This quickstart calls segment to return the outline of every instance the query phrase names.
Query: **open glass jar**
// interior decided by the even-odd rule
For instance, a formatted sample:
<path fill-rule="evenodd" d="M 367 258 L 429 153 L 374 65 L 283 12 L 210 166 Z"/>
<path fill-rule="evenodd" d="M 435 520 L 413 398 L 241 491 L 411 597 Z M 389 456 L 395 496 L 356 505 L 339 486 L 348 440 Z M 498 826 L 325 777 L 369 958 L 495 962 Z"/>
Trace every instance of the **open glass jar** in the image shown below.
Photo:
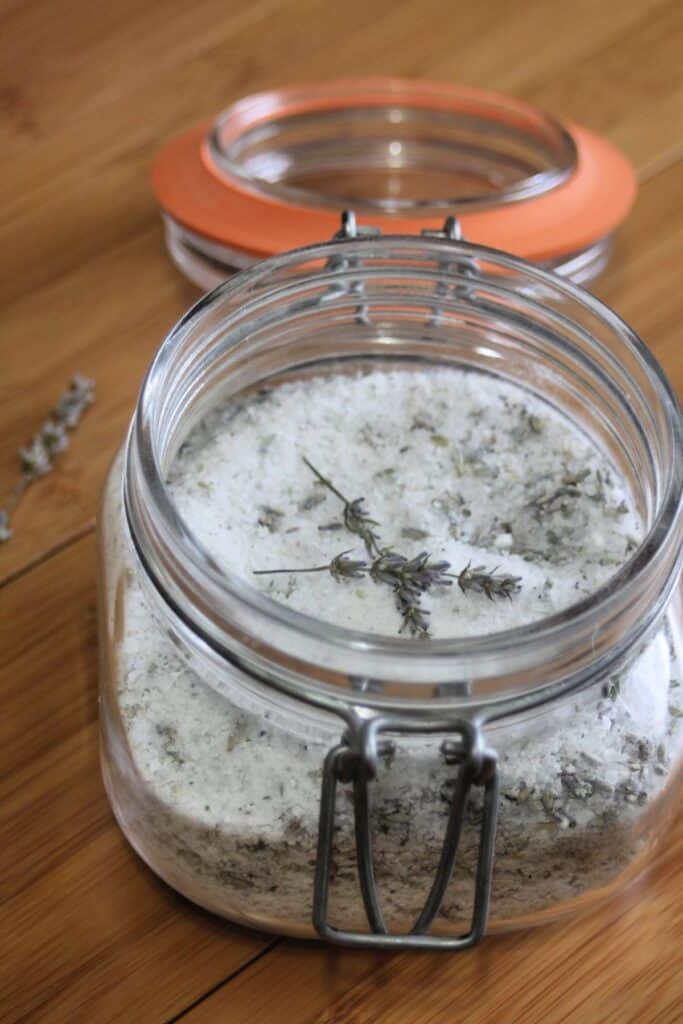
<path fill-rule="evenodd" d="M 637 873 L 667 829 L 683 762 L 683 694 L 679 688 L 682 447 L 683 425 L 677 400 L 649 351 L 616 315 L 581 289 L 509 255 L 460 242 L 452 221 L 440 237 L 359 237 L 351 217 L 341 238 L 267 260 L 205 296 L 167 336 L 146 376 L 128 439 L 110 473 L 100 514 L 102 770 L 114 811 L 133 847 L 163 879 L 200 905 L 245 925 L 360 945 L 465 948 L 491 927 L 524 926 L 586 907 Z M 412 372 L 423 367 L 458 367 L 542 397 L 591 437 L 622 478 L 643 525 L 643 540 L 608 581 L 580 602 L 521 628 L 465 638 L 422 640 L 357 632 L 291 609 L 219 565 L 183 521 L 166 483 L 170 465 L 190 432 L 213 407 L 289 382 L 363 370 Z"/>

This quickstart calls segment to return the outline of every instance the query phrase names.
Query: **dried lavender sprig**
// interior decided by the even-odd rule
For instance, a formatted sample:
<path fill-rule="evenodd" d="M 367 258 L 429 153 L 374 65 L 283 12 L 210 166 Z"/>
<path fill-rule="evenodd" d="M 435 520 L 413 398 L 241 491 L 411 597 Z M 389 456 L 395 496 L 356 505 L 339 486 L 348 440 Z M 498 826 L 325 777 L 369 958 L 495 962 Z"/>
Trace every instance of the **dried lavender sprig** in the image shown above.
<path fill-rule="evenodd" d="M 451 586 L 454 579 L 463 593 L 482 593 L 490 600 L 500 597 L 509 599 L 521 590 L 521 578 L 489 570 L 482 566 L 472 567 L 470 563 L 458 573 L 450 573 L 451 564 L 446 561 L 431 561 L 429 553 L 424 551 L 410 559 L 389 549 L 385 549 L 370 563 L 348 558 L 349 551 L 342 552 L 325 565 L 310 567 L 255 571 L 255 575 L 329 572 L 338 583 L 343 579 L 369 577 L 377 584 L 385 584 L 392 588 L 402 620 L 399 632 L 409 631 L 415 637 L 430 638 L 428 612 L 421 604 L 422 595 L 434 587 Z"/>
<path fill-rule="evenodd" d="M 431 562 L 429 552 L 423 551 L 411 559 L 386 548 L 373 562 L 369 570 L 373 581 L 386 583 L 396 588 L 400 587 L 412 591 L 422 593 L 434 586 L 451 586 L 452 582 L 447 573 L 451 566 L 447 561 Z"/>
<path fill-rule="evenodd" d="M 447 574 L 450 564 L 446 561 L 431 562 L 429 552 L 423 551 L 411 559 L 390 550 L 384 550 L 373 562 L 369 571 L 371 578 L 377 583 L 384 583 L 392 587 L 395 595 L 396 606 L 403 619 L 399 632 L 409 632 L 414 636 L 424 639 L 429 638 L 428 612 L 421 605 L 421 596 L 435 586 L 452 586 L 452 581 Z"/>
<path fill-rule="evenodd" d="M 396 605 L 402 619 L 399 633 L 409 632 L 413 636 L 420 639 L 431 639 L 428 617 L 430 613 L 422 607 L 420 601 L 414 599 L 413 595 L 406 596 L 402 590 L 397 590 L 395 594 L 396 598 Z"/>
<path fill-rule="evenodd" d="M 13 534 L 10 524 L 11 515 L 18 504 L 24 491 L 28 485 L 29 481 L 22 478 L 11 491 L 4 508 L 0 510 L 0 543 L 9 540 Z"/>
<path fill-rule="evenodd" d="M 422 593 L 437 582 L 443 585 L 453 585 L 451 580 L 442 578 L 441 567 L 449 563 L 428 564 L 428 555 L 424 553 L 410 560 L 390 552 L 384 552 L 370 564 L 363 561 L 348 558 L 349 550 L 339 554 L 328 563 L 320 566 L 287 569 L 257 570 L 254 575 L 329 572 L 338 583 L 343 579 L 363 578 L 367 574 L 377 583 L 385 583 L 393 588 L 396 604 L 403 620 L 399 632 L 409 631 L 413 636 L 429 639 L 428 612 L 421 607 L 420 598 Z"/>
<path fill-rule="evenodd" d="M 368 553 L 372 558 L 380 553 L 379 535 L 371 528 L 380 524 L 371 518 L 363 505 L 364 497 L 350 500 L 345 497 L 328 478 L 323 475 L 307 458 L 303 456 L 303 461 L 320 482 L 336 496 L 344 505 L 343 516 L 344 525 L 349 532 L 358 536 L 362 539 Z"/>
<path fill-rule="evenodd" d="M 490 600 L 500 597 L 509 599 L 521 590 L 521 577 L 496 572 L 498 567 L 488 571 L 484 566 L 473 567 L 469 564 L 457 574 L 447 574 L 457 581 L 457 585 L 463 593 L 471 592 L 484 594 Z"/>
<path fill-rule="evenodd" d="M 380 524 L 370 517 L 363 505 L 364 498 L 361 497 L 345 504 L 343 515 L 344 524 L 347 530 L 361 538 L 369 555 L 374 557 L 379 551 L 379 535 L 371 528 Z"/>
<path fill-rule="evenodd" d="M 409 631 L 414 637 L 429 638 L 429 612 L 421 606 L 421 596 L 435 586 L 451 586 L 454 579 L 462 592 L 484 593 L 490 601 L 497 597 L 510 598 L 521 589 L 521 578 L 498 573 L 496 569 L 489 571 L 484 566 L 472 567 L 470 563 L 458 573 L 449 573 L 451 566 L 447 560 L 432 561 L 428 551 L 423 551 L 410 559 L 390 548 L 380 548 L 378 535 L 371 527 L 379 524 L 370 518 L 363 506 L 363 497 L 351 501 L 304 456 L 304 462 L 321 484 L 331 491 L 344 505 L 344 524 L 348 530 L 361 538 L 372 560 L 370 564 L 348 558 L 349 551 L 345 551 L 325 565 L 296 569 L 260 570 L 255 575 L 283 573 L 309 573 L 329 571 L 338 583 L 344 578 L 361 578 L 367 573 L 376 584 L 386 584 L 392 588 L 402 621 L 399 632 Z"/>
<path fill-rule="evenodd" d="M 252 573 L 256 575 L 266 575 L 287 573 L 294 574 L 324 572 L 328 571 L 338 583 L 343 579 L 362 578 L 368 570 L 367 562 L 347 558 L 350 549 L 334 557 L 330 562 L 320 566 L 299 568 L 266 570 L 257 570 Z"/>
<path fill-rule="evenodd" d="M 25 491 L 32 482 L 45 475 L 53 468 L 57 455 L 68 447 L 68 431 L 75 429 L 86 408 L 94 401 L 95 394 L 94 383 L 76 374 L 71 380 L 68 388 L 62 395 L 46 421 L 26 446 L 22 447 L 18 453 L 21 462 L 22 476 L 9 495 L 4 508 L 0 509 L 0 543 L 9 540 L 13 534 L 10 525 L 11 517 Z"/>

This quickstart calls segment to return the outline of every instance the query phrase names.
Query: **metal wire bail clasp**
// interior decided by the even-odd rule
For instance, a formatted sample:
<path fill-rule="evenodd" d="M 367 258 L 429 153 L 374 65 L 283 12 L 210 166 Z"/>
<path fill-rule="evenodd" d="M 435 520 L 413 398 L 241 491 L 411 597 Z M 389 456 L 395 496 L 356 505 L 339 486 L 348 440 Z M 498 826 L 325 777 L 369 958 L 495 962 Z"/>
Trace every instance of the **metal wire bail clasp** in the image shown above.
<path fill-rule="evenodd" d="M 459 255 L 457 259 L 447 258 L 439 261 L 439 268 L 445 274 L 454 270 L 462 276 L 472 278 L 478 275 L 478 266 L 475 258 Z M 423 229 L 421 233 L 422 237 L 444 239 L 457 242 L 465 242 L 460 222 L 455 216 L 448 216 L 440 230 L 428 229 Z M 442 314 L 441 303 L 448 295 L 449 287 L 446 281 L 440 281 L 437 285 L 435 291 L 435 305 L 428 325 L 432 327 L 438 325 Z M 455 298 L 464 299 L 470 298 L 473 289 L 469 284 L 457 283 L 454 289 Z"/>
<path fill-rule="evenodd" d="M 381 235 L 381 229 L 370 225 L 358 225 L 355 212 L 351 210 L 344 210 L 341 216 L 341 227 L 333 236 L 333 240 L 377 237 Z M 363 301 L 364 293 L 364 284 L 361 276 L 347 287 L 350 294 L 359 296 L 359 303 L 356 314 L 357 322 L 365 325 L 369 324 L 369 317 L 367 304 Z M 346 269 L 355 269 L 359 267 L 359 260 L 343 256 L 334 256 L 328 260 L 327 266 L 329 270 Z"/>
<path fill-rule="evenodd" d="M 480 727 L 468 721 L 426 723 L 397 716 L 358 716 L 353 718 L 340 743 L 329 751 L 324 763 L 314 890 L 313 923 L 318 935 L 332 942 L 357 947 L 384 948 L 461 950 L 475 945 L 485 934 L 488 915 L 497 818 L 499 782 L 495 752 L 485 748 Z M 389 935 L 382 915 L 374 873 L 370 809 L 369 783 L 376 777 L 378 759 L 389 741 L 379 739 L 382 734 L 419 733 L 448 733 L 441 749 L 446 764 L 459 767 L 439 862 L 432 886 L 423 908 L 409 934 Z M 337 929 L 328 923 L 328 902 L 333 852 L 336 789 L 339 782 L 353 784 L 354 829 L 360 891 L 369 927 L 369 932 L 354 932 Z M 440 908 L 452 875 L 463 823 L 468 794 L 473 786 L 482 786 L 484 793 L 471 927 L 466 934 L 459 936 L 434 936 L 427 933 Z"/>

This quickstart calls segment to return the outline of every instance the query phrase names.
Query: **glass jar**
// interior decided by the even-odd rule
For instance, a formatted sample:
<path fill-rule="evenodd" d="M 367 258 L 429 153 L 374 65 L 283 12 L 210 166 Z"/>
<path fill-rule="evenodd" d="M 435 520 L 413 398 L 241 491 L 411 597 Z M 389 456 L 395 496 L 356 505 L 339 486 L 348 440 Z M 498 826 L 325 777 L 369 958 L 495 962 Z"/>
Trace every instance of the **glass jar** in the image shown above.
<path fill-rule="evenodd" d="M 660 368 L 633 332 L 609 309 L 575 285 L 513 257 L 458 241 L 452 221 L 442 237 L 346 237 L 269 259 L 233 278 L 197 303 L 167 336 L 146 375 L 129 435 L 109 474 L 100 515 L 102 764 L 107 790 L 120 826 L 138 853 L 169 884 L 208 910 L 259 929 L 362 945 L 463 948 L 482 937 L 490 910 L 490 927 L 525 926 L 584 908 L 635 876 L 667 829 L 683 761 L 683 694 L 679 686 L 682 440 L 681 410 Z M 623 477 L 644 526 L 644 540 L 605 585 L 571 608 L 515 630 L 468 638 L 424 641 L 351 631 L 298 612 L 259 593 L 246 580 L 222 571 L 180 518 L 164 480 L 187 434 L 217 402 L 289 380 L 369 366 L 379 368 L 460 366 L 503 379 L 544 398 L 587 432 Z"/>

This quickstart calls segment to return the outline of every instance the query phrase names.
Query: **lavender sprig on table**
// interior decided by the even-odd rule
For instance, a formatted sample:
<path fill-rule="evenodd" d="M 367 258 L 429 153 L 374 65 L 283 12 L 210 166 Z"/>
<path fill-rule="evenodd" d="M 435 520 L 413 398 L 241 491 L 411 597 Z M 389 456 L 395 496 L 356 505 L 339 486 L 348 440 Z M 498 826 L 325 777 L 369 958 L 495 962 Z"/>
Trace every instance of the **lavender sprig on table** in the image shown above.
<path fill-rule="evenodd" d="M 0 543 L 7 541 L 12 537 L 11 518 L 22 496 L 31 483 L 50 472 L 58 455 L 67 448 L 69 443 L 68 432 L 75 429 L 87 407 L 95 400 L 95 383 L 76 374 L 71 380 L 68 389 L 64 392 L 40 429 L 18 453 L 22 472 L 21 478 L 10 493 L 4 507 L 0 509 Z"/>
<path fill-rule="evenodd" d="M 390 548 L 380 548 L 378 534 L 371 529 L 378 523 L 369 517 L 362 504 L 363 498 L 350 501 L 304 457 L 305 463 L 323 485 L 344 503 L 344 524 L 349 532 L 361 537 L 371 558 L 370 562 L 348 558 L 350 550 L 343 551 L 329 562 L 319 566 L 255 571 L 254 575 L 314 573 L 329 572 L 336 581 L 369 577 L 374 583 L 388 585 L 393 591 L 402 622 L 399 632 L 407 632 L 416 637 L 426 639 L 430 637 L 428 617 L 429 613 L 421 604 L 422 595 L 434 588 L 452 586 L 454 579 L 463 594 L 472 593 L 484 594 L 490 601 L 498 597 L 509 599 L 521 589 L 520 578 L 468 563 L 459 573 L 450 573 L 451 564 L 446 560 L 434 561 L 426 550 L 410 559 Z"/>

